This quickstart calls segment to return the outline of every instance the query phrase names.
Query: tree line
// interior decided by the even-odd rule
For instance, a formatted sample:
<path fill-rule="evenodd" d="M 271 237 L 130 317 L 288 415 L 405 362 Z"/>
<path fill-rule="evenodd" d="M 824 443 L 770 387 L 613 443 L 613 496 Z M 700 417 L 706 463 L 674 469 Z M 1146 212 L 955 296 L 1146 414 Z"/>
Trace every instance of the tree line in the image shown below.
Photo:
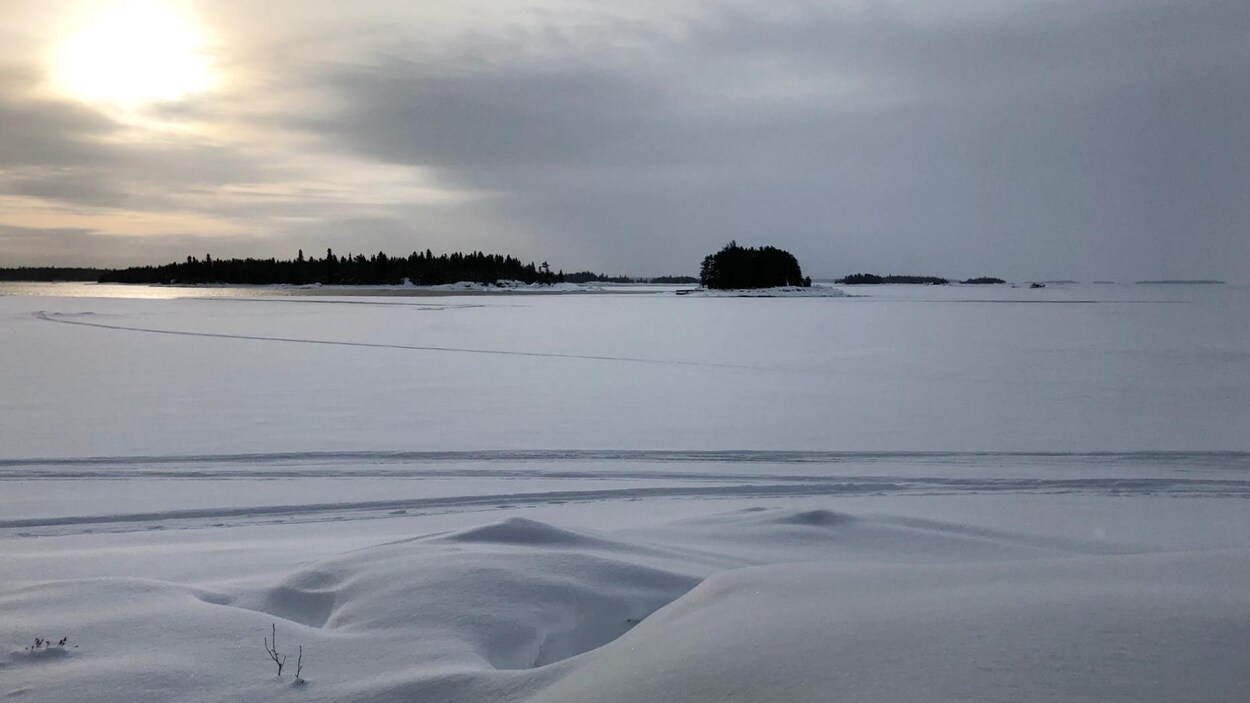
<path fill-rule="evenodd" d="M 202 259 L 189 255 L 185 261 L 155 266 L 139 266 L 122 269 L 81 269 L 92 274 L 72 280 L 95 280 L 102 283 L 155 284 L 204 284 L 208 283 L 254 285 L 274 284 L 377 285 L 399 285 L 406 281 L 414 285 L 437 285 L 460 282 L 493 283 L 514 279 L 528 284 L 579 283 L 646 283 L 669 284 L 697 283 L 698 279 L 688 276 L 665 276 L 650 278 L 605 275 L 589 271 L 572 272 L 552 271 L 548 263 L 525 263 L 514 257 L 477 252 L 435 255 L 430 249 L 403 257 L 393 257 L 381 252 L 368 256 L 361 254 L 336 255 L 328 248 L 324 258 L 306 257 L 301 249 L 292 260 L 246 258 L 215 259 L 209 254 Z M 71 280 L 63 278 L 15 278 L 10 280 Z"/>
<path fill-rule="evenodd" d="M 259 285 L 269 284 L 396 285 L 408 282 L 415 285 L 436 285 L 460 282 L 492 283 L 504 280 L 515 280 L 530 284 L 564 282 L 563 271 L 552 271 L 547 263 L 524 263 L 515 257 L 479 252 L 435 255 L 429 249 L 401 257 L 393 257 L 381 252 L 368 256 L 361 254 L 338 256 L 328 248 L 323 258 L 306 257 L 301 249 L 296 258 L 291 260 L 246 258 L 214 259 L 210 254 L 201 259 L 189 255 L 185 261 L 156 266 L 143 266 L 105 272 L 97 279 L 103 283 L 169 283 L 198 284 L 209 283 Z"/>
<path fill-rule="evenodd" d="M 97 281 L 106 269 L 75 267 L 14 267 L 12 268 L 0 268 L 0 281 L 53 282 L 69 281 L 80 282 L 86 282 Z"/>

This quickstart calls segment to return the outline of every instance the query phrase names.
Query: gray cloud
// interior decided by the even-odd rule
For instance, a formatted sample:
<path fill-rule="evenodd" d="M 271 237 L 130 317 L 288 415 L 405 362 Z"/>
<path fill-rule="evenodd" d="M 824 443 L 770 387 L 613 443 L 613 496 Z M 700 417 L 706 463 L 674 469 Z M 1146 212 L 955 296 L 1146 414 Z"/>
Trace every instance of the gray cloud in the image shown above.
<path fill-rule="evenodd" d="M 63 100 L 27 97 L 32 78 L 29 70 L 10 66 L 0 72 L 0 193 L 35 197 L 69 204 L 157 211 L 182 209 L 176 200 L 182 194 L 195 189 L 239 182 L 274 180 L 255 163 L 230 148 L 172 138 L 153 142 L 128 142 L 124 137 L 124 128 L 106 115 Z"/>
<path fill-rule="evenodd" d="M 1250 63 L 1250 13 L 1241 2 L 1173 3 L 1051 3 L 987 13 L 967 21 L 924 21 L 885 12 L 797 11 L 767 20 L 732 11 L 645 34 L 650 44 L 569 46 L 562 52 L 530 51 L 531 36 L 513 34 L 510 50 L 499 50 L 501 39 L 472 36 L 448 56 L 338 68 L 325 79 L 348 107 L 313 125 L 330 139 L 376 159 L 435 167 L 459 183 L 510 194 L 496 203 L 500 213 L 545 234 L 555 247 L 592 257 L 599 266 L 655 272 L 673 257 L 688 261 L 730 237 L 792 245 L 823 275 L 856 268 L 936 270 L 962 274 L 988 270 L 1023 276 L 1223 273 L 1245 275 L 1228 264 L 1229 247 L 1246 217 L 1250 168 L 1245 162 L 1250 93 L 1242 76 Z"/>
<path fill-rule="evenodd" d="M 286 253 L 295 247 L 401 251 L 429 247 L 499 249 L 564 266 L 646 274 L 692 271 L 703 255 L 729 239 L 785 245 L 818 277 L 862 270 L 1042 278 L 1221 277 L 1250 280 L 1250 197 L 1250 83 L 1250 7 L 1241 0 L 1152 0 L 971 2 L 932 9 L 928 3 L 673 5 L 664 12 L 572 9 L 553 3 L 460 33 L 431 30 L 409 18 L 401 3 L 362 4 L 339 22 L 322 11 L 315 25 L 269 23 L 249 55 L 265 70 L 231 94 L 153 108 L 164 118 L 225 124 L 273 136 L 293 162 L 353 159 L 357 167 L 414 167 L 455 191 L 488 196 L 454 204 L 407 201 L 402 193 L 372 198 L 308 185 L 306 172 L 259 150 L 192 139 L 149 145 L 109 140 L 117 125 L 83 108 L 0 93 L 0 192 L 92 206 L 190 212 L 232 223 L 258 236 L 222 241 L 212 251 L 240 255 Z M 239 197 L 236 184 L 277 188 Z M 0 72 L 5 85 L 22 76 Z"/>
<path fill-rule="evenodd" d="M 9 65 L 0 67 L 0 168 L 7 169 L 24 166 L 74 166 L 93 165 L 107 162 L 105 151 L 94 141 L 110 134 L 114 128 L 113 124 L 94 111 L 72 104 L 30 97 L 29 92 L 34 82 L 33 72 L 27 67 Z"/>

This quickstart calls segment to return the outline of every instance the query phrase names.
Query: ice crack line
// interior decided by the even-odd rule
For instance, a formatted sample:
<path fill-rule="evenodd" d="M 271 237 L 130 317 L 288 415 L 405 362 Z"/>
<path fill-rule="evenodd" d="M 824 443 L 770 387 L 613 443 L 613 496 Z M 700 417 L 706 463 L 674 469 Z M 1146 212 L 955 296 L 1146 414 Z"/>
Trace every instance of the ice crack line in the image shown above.
<path fill-rule="evenodd" d="M 367 348 L 491 355 L 621 362 L 658 365 L 731 368 L 745 369 L 754 367 L 739 365 L 677 360 L 667 360 L 617 356 L 572 354 L 555 352 L 533 352 L 510 350 L 493 350 L 469 348 L 345 341 L 282 337 L 270 337 L 222 333 L 169 330 L 66 319 L 62 316 L 44 311 L 33 312 L 35 318 L 46 322 L 104 329 L 167 335 L 239 340 L 259 341 Z"/>

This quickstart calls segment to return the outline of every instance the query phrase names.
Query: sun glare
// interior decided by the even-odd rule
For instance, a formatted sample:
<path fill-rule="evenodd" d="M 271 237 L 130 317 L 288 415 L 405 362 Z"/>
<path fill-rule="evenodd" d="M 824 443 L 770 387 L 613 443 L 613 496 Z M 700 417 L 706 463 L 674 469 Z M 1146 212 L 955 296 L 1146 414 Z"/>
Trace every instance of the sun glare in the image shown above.
<path fill-rule="evenodd" d="M 132 0 L 113 5 L 90 20 L 64 43 L 57 58 L 55 75 L 62 90 L 79 100 L 107 102 L 132 107 L 147 103 L 177 100 L 209 89 L 212 83 L 211 63 L 206 53 L 206 40 L 192 20 L 169 5 L 155 0 Z"/>

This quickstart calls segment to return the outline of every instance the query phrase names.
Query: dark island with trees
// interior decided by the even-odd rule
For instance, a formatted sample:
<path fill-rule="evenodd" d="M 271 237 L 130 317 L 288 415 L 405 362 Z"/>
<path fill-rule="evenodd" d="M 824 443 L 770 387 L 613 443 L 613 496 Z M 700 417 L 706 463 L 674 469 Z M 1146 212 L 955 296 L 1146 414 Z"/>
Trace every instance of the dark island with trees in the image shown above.
<path fill-rule="evenodd" d="M 189 255 L 185 261 L 153 266 L 138 266 L 121 269 L 33 266 L 0 268 L 0 281 L 25 282 L 89 282 L 129 284 L 326 285 L 435 285 L 464 282 L 494 284 L 504 281 L 518 281 L 529 284 L 579 283 L 622 283 L 687 284 L 698 283 L 700 279 L 690 276 L 663 276 L 647 278 L 612 276 L 586 271 L 566 274 L 562 271 L 552 271 L 548 263 L 522 263 L 518 258 L 477 252 L 435 255 L 429 249 L 402 257 L 392 257 L 382 252 L 368 257 L 362 254 L 338 256 L 328 249 L 324 258 L 306 257 L 302 250 L 291 260 L 246 258 L 216 259 L 208 254 L 202 259 Z"/>
<path fill-rule="evenodd" d="M 945 285 L 949 283 L 949 279 L 931 276 L 892 275 L 882 276 L 874 274 L 858 273 L 836 280 L 837 284 L 852 285 L 908 284 Z"/>
<path fill-rule="evenodd" d="M 925 285 L 948 285 L 951 281 L 945 277 L 906 275 L 888 275 L 884 276 L 865 273 L 858 273 L 835 280 L 836 283 L 846 285 L 918 284 Z M 960 282 L 965 285 L 1003 284 L 1007 282 L 1004 279 L 993 277 L 978 277 L 966 279 Z"/>
<path fill-rule="evenodd" d="M 349 254 L 340 258 L 328 249 L 324 258 L 305 257 L 302 250 L 292 260 L 246 258 L 214 259 L 210 254 L 201 259 L 190 256 L 184 261 L 155 266 L 138 266 L 122 269 L 42 266 L 0 267 L 0 282 L 87 282 L 137 284 L 231 284 L 235 285 L 308 284 L 344 285 L 399 285 L 406 280 L 415 285 L 434 285 L 467 281 L 488 284 L 504 281 L 521 281 L 527 283 L 601 283 L 694 284 L 700 281 L 697 277 L 677 275 L 650 277 L 615 276 L 586 271 L 565 274 L 561 271 L 552 272 L 547 262 L 522 264 L 516 257 L 487 254 L 481 252 L 434 255 L 429 249 L 403 257 L 393 257 L 381 252 L 371 256 Z"/>
<path fill-rule="evenodd" d="M 691 277 L 671 276 L 648 279 L 635 279 L 623 276 L 607 276 L 588 271 L 566 274 L 562 271 L 552 271 L 548 263 L 522 263 L 518 258 L 479 252 L 435 255 L 429 249 L 402 257 L 392 257 L 382 252 L 368 256 L 362 254 L 338 256 L 328 249 L 324 258 L 306 257 L 301 249 L 295 259 L 214 259 L 210 254 L 201 259 L 189 256 L 185 261 L 163 265 L 99 271 L 94 279 L 101 283 L 162 284 L 307 285 L 312 284 L 339 285 L 436 285 L 464 282 L 492 284 L 502 281 L 518 281 L 528 284 L 611 282 L 693 283 L 697 280 Z"/>
<path fill-rule="evenodd" d="M 724 290 L 753 289 L 780 287 L 811 287 L 811 279 L 804 277 L 796 258 L 790 253 L 772 246 L 754 247 L 743 247 L 732 241 L 721 250 L 704 258 L 701 267 L 699 281 L 704 288 Z"/>
<path fill-rule="evenodd" d="M 552 271 L 548 263 L 524 263 L 516 257 L 477 252 L 436 255 L 429 249 L 394 258 L 382 252 L 373 255 L 353 254 L 337 256 L 328 248 L 323 258 L 306 257 L 302 249 L 294 259 L 258 258 L 215 259 L 210 255 L 162 265 L 109 269 L 78 267 L 29 267 L 0 268 L 0 281 L 27 281 L 44 282 L 67 281 L 134 284 L 312 285 L 438 285 L 467 282 L 487 285 L 513 280 L 527 284 L 600 283 L 700 284 L 709 289 L 759 289 L 777 287 L 811 287 L 811 277 L 805 277 L 795 256 L 774 246 L 744 247 L 733 241 L 702 261 L 699 278 L 678 275 L 645 278 L 580 271 L 566 274 L 563 270 Z M 951 282 L 944 277 L 858 273 L 834 281 L 846 285 L 913 284 L 945 285 Z M 1007 283 L 1002 278 L 980 277 L 960 281 L 966 285 Z M 1182 283 L 1178 281 L 1143 281 L 1139 283 Z M 1183 283 L 1218 283 L 1214 281 L 1185 281 Z"/>
<path fill-rule="evenodd" d="M 436 285 L 465 281 L 483 283 L 512 280 L 528 283 L 556 283 L 562 280 L 562 273 L 551 271 L 548 264 L 523 263 L 516 257 L 487 254 L 481 252 L 434 255 L 429 249 L 402 257 L 391 257 L 382 252 L 369 256 L 361 254 L 339 257 L 328 249 L 324 258 L 305 257 L 301 249 L 294 260 L 264 259 L 221 259 L 188 257 L 186 261 L 158 266 L 134 267 L 105 273 L 98 278 L 101 283 L 262 284 L 399 285 L 406 281 L 418 285 Z"/>
<path fill-rule="evenodd" d="M 613 276 L 596 273 L 589 271 L 583 271 L 564 274 L 564 281 L 570 283 L 614 283 L 621 284 L 638 283 L 661 284 L 692 284 L 700 282 L 698 278 L 690 276 L 663 276 L 647 278 L 634 277 L 622 275 Z"/>
<path fill-rule="evenodd" d="M 37 266 L 29 267 L 0 268 L 0 281 L 25 282 L 85 282 L 98 281 L 100 276 L 109 270 L 104 269 L 76 267 L 57 267 Z"/>

